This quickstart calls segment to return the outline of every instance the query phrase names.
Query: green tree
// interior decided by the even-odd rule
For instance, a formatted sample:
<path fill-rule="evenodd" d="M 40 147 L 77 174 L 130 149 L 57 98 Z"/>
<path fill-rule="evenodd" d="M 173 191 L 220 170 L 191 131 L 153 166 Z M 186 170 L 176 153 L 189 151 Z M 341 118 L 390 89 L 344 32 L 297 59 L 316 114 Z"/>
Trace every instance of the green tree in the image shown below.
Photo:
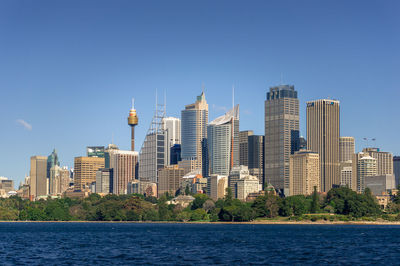
<path fill-rule="evenodd" d="M 320 207 L 319 200 L 319 196 L 317 192 L 317 188 L 318 187 L 314 186 L 314 190 L 312 195 L 312 199 L 310 211 L 312 213 L 317 213 L 319 211 Z"/>
<path fill-rule="evenodd" d="M 190 192 L 189 185 L 186 185 L 185 191 L 185 195 L 190 195 Z"/>
<path fill-rule="evenodd" d="M 205 194 L 197 194 L 193 196 L 195 198 L 193 202 L 192 201 L 191 209 L 194 210 L 199 209 L 197 208 L 202 208 L 204 203 L 209 199 L 207 195 Z"/>

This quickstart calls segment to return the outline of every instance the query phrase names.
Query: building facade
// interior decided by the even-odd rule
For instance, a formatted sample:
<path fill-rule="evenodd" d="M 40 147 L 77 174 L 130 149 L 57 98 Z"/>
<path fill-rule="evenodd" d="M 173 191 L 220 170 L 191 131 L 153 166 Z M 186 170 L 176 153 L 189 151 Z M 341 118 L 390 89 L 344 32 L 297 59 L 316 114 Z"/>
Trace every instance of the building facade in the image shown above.
<path fill-rule="evenodd" d="M 210 175 L 210 177 L 208 177 L 207 186 L 207 193 L 209 197 L 215 201 L 219 199 L 224 198 L 226 194 L 226 190 L 228 187 L 228 178 L 227 176 L 215 175 Z"/>
<path fill-rule="evenodd" d="M 314 186 L 319 193 L 320 189 L 320 169 L 319 154 L 312 152 L 308 150 L 301 150 L 290 156 L 290 195 L 311 195 L 314 190 Z"/>
<path fill-rule="evenodd" d="M 249 141 L 249 136 L 251 136 L 253 135 L 253 131 L 252 130 L 249 130 L 245 131 L 240 131 L 239 134 L 239 165 L 243 165 L 248 166 L 249 153 L 248 149 Z"/>
<path fill-rule="evenodd" d="M 103 194 L 108 194 L 113 193 L 113 169 L 106 168 L 102 168 L 96 171 L 96 187 L 95 189 L 96 193 Z"/>
<path fill-rule="evenodd" d="M 340 185 L 339 152 L 340 118 L 339 101 L 326 99 L 318 100 L 307 102 L 307 149 L 319 154 L 320 158 L 320 183 L 322 192 L 327 192 L 332 188 Z"/>
<path fill-rule="evenodd" d="M 365 186 L 365 181 L 366 177 L 375 176 L 377 175 L 377 160 L 374 158 L 368 155 L 366 155 L 358 160 L 357 171 L 358 175 L 357 182 L 357 191 L 360 193 L 364 192 Z"/>
<path fill-rule="evenodd" d="M 393 174 L 393 156 L 391 153 L 387 152 L 383 152 L 378 148 L 367 148 L 363 149 L 364 153 L 369 155 L 377 160 L 377 175 L 389 175 Z"/>
<path fill-rule="evenodd" d="M 113 169 L 113 175 L 112 179 L 113 183 L 113 188 L 112 193 L 118 195 L 123 194 L 127 194 L 127 187 L 128 183 L 135 179 L 137 179 L 137 175 L 138 163 L 139 156 L 138 152 L 134 151 L 113 150 L 109 152 L 110 156 L 110 168 Z"/>
<path fill-rule="evenodd" d="M 90 188 L 91 184 L 96 181 L 96 173 L 99 168 L 104 168 L 105 164 L 105 159 L 97 157 L 75 157 L 74 162 L 74 186 L 75 190 L 80 190 L 82 191 Z"/>
<path fill-rule="evenodd" d="M 220 175 L 229 175 L 230 170 L 234 167 L 239 165 L 239 105 L 236 105 L 233 109 L 229 111 L 224 115 L 217 118 L 210 123 L 207 128 L 208 140 L 208 150 L 210 166 L 210 173 Z"/>
<path fill-rule="evenodd" d="M 339 162 L 343 162 L 352 161 L 353 157 L 353 156 L 355 153 L 355 142 L 354 137 L 339 137 L 339 154 L 340 152 L 339 158 Z"/>
<path fill-rule="evenodd" d="M 264 136 L 260 135 L 252 135 L 248 137 L 248 166 L 250 175 L 256 176 L 259 180 L 259 184 L 265 185 L 264 174 Z"/>
<path fill-rule="evenodd" d="M 159 175 L 158 186 L 158 195 L 160 196 L 166 193 L 167 192 L 171 195 L 175 195 L 176 191 L 180 188 L 180 184 L 182 183 L 182 179 L 185 174 L 185 170 L 177 165 L 170 165 L 172 166 L 167 166 L 159 170 L 158 177 Z"/>
<path fill-rule="evenodd" d="M 29 181 L 30 189 L 30 195 L 32 199 L 36 199 L 35 198 L 40 196 L 44 196 L 48 194 L 48 187 L 47 189 L 48 184 L 47 173 L 48 175 L 47 168 L 47 161 L 48 157 L 44 156 L 32 156 L 30 159 L 30 177 Z"/>
<path fill-rule="evenodd" d="M 203 139 L 207 138 L 208 110 L 208 105 L 206 101 L 204 92 L 202 92 L 200 96 L 197 97 L 196 102 L 192 104 L 186 105 L 184 110 L 182 110 L 181 115 L 181 152 L 182 160 L 187 160 L 194 161 L 195 168 L 202 169 L 203 158 L 202 143 Z"/>
<path fill-rule="evenodd" d="M 281 193 L 289 194 L 289 161 L 290 155 L 294 150 L 291 144 L 299 142 L 292 139 L 292 136 L 299 136 L 299 102 L 297 92 L 293 86 L 285 85 L 275 86 L 269 89 L 265 103 L 265 114 L 264 167 L 265 182 L 270 183 Z"/>
<path fill-rule="evenodd" d="M 400 183 L 399 184 L 400 174 L 400 156 L 394 156 L 393 159 L 393 170 L 395 177 L 396 182 L 396 186 L 398 186 Z"/>

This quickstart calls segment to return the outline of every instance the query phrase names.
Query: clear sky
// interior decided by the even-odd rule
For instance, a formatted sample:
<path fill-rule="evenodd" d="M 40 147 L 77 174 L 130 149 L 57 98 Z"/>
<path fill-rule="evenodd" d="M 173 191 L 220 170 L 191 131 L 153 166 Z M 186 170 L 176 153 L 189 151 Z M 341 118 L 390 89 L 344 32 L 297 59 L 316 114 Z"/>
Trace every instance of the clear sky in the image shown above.
<path fill-rule="evenodd" d="M 114 135 L 114 142 L 122 149 L 130 149 L 130 131 L 126 121 L 133 96 L 140 121 L 136 131 L 137 150 L 141 146 L 154 111 L 156 88 L 162 96 L 166 90 L 167 115 L 179 117 L 184 105 L 194 102 L 204 83 L 206 96 L 210 109 L 210 121 L 232 105 L 232 85 L 235 85 L 235 103 L 239 103 L 241 109 L 240 130 L 252 129 L 257 134 L 264 134 L 264 105 L 265 95 L 270 86 L 279 85 L 283 75 L 283 83 L 294 84 L 300 98 L 301 134 L 305 136 L 306 114 L 306 101 L 330 97 L 341 101 L 341 136 L 355 136 L 357 151 L 367 145 L 363 137 L 376 138 L 376 146 L 400 156 L 398 107 L 400 102 L 399 82 L 400 74 L 400 1 L 231 1 L 39 1 L 1 0 L 0 5 L 0 145 L 0 175 L 15 179 L 17 185 L 29 171 L 31 155 L 48 155 L 56 147 L 62 165 L 73 167 L 73 157 L 85 155 L 86 145 L 108 145 Z"/>

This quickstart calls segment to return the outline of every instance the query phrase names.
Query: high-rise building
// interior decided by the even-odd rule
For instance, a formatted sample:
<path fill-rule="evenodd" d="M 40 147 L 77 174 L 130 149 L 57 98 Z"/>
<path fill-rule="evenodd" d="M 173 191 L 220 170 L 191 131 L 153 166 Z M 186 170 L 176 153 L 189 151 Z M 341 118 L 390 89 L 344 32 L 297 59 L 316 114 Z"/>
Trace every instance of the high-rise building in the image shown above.
<path fill-rule="evenodd" d="M 252 130 L 249 130 L 245 131 L 240 131 L 239 134 L 239 157 L 240 163 L 238 164 L 248 166 L 249 153 L 248 149 L 249 143 L 249 136 L 251 136 L 253 135 L 253 131 Z"/>
<path fill-rule="evenodd" d="M 141 181 L 156 183 L 158 182 L 158 170 L 163 168 L 169 163 L 167 160 L 168 152 L 166 151 L 170 148 L 167 145 L 167 133 L 162 127 L 162 121 L 165 117 L 165 105 L 156 104 L 156 110 L 154 115 L 149 129 L 147 133 L 143 144 L 140 151 L 139 162 L 139 174 L 138 176 Z"/>
<path fill-rule="evenodd" d="M 351 161 L 355 152 L 355 144 L 354 137 L 339 137 L 339 154 L 340 152 L 339 158 L 339 162 L 344 162 Z"/>
<path fill-rule="evenodd" d="M 341 178 L 340 185 L 341 186 L 347 187 L 352 189 L 355 191 L 356 191 L 356 187 L 354 190 L 353 182 L 354 183 L 353 179 L 352 168 L 351 163 L 349 163 L 351 164 L 346 166 L 341 164 L 340 177 Z M 356 184 L 356 179 L 355 182 Z"/>
<path fill-rule="evenodd" d="M 105 154 L 105 147 L 103 146 L 88 146 L 86 150 L 87 152 L 87 157 L 95 157 L 104 158 Z"/>
<path fill-rule="evenodd" d="M 358 161 L 357 170 L 358 174 L 357 183 L 357 189 L 360 193 L 364 192 L 365 186 L 365 178 L 371 176 L 376 176 L 377 174 L 377 159 L 374 158 L 368 155 L 366 155 L 366 156 L 359 159 Z"/>
<path fill-rule="evenodd" d="M 228 186 L 228 178 L 227 176 L 215 175 L 210 175 L 207 182 L 207 193 L 209 197 L 215 201 L 219 199 L 224 198 L 226 194 L 226 190 Z"/>
<path fill-rule="evenodd" d="M 335 100 L 324 99 L 318 100 L 307 102 L 307 149 L 319 154 L 320 164 L 320 183 L 322 192 L 328 192 L 331 188 L 340 184 L 339 151 L 340 118 L 339 101 Z"/>
<path fill-rule="evenodd" d="M 166 132 L 167 136 L 167 164 L 170 164 L 172 153 L 171 155 L 171 150 L 174 145 L 181 144 L 181 122 L 179 118 L 171 117 L 166 117 L 162 119 L 162 129 Z"/>
<path fill-rule="evenodd" d="M 400 183 L 399 184 L 400 174 L 400 156 L 394 156 L 393 159 L 393 170 L 395 177 L 396 182 L 396 186 L 398 186 Z"/>
<path fill-rule="evenodd" d="M 182 110 L 181 115 L 181 127 L 182 155 L 182 160 L 188 160 L 195 161 L 195 165 L 197 169 L 202 169 L 203 158 L 202 144 L 203 138 L 207 138 L 208 109 L 208 105 L 206 101 L 204 92 L 203 91 L 199 97 L 198 95 L 196 102 L 192 104 L 185 106 L 185 110 Z"/>
<path fill-rule="evenodd" d="M 47 158 L 47 177 L 49 180 L 50 176 L 50 170 L 54 165 L 60 166 L 60 163 L 58 159 L 58 155 L 56 150 L 54 148 L 52 152 Z"/>
<path fill-rule="evenodd" d="M 364 151 L 363 152 L 376 159 L 377 159 L 377 175 L 384 175 L 388 174 L 389 175 L 393 174 L 393 157 L 392 153 L 387 152 L 383 152 L 378 148 L 366 148 L 362 150 Z"/>
<path fill-rule="evenodd" d="M 115 150 L 119 150 L 118 146 L 117 146 L 114 144 L 109 144 L 105 150 L 104 154 L 105 162 L 105 168 L 110 168 L 110 152 Z"/>
<path fill-rule="evenodd" d="M 260 184 L 264 185 L 264 136 L 260 135 L 252 135 L 248 137 L 248 166 L 250 175 L 256 176 L 259 180 Z"/>
<path fill-rule="evenodd" d="M 290 156 L 290 195 L 312 195 L 315 186 L 318 192 L 320 190 L 320 173 L 319 169 L 320 165 L 318 153 L 315 153 L 308 150 L 301 150 Z"/>
<path fill-rule="evenodd" d="M 32 156 L 30 159 L 30 195 L 32 199 L 37 198 L 35 197 L 43 196 L 47 195 L 48 191 L 47 184 L 47 161 L 48 157 L 44 156 Z"/>
<path fill-rule="evenodd" d="M 182 181 L 182 179 L 185 173 L 185 170 L 181 168 L 180 169 L 178 165 L 170 165 L 172 166 L 167 166 L 159 170 L 158 177 L 159 177 L 158 184 L 158 195 L 162 195 L 167 192 L 171 195 L 175 195 L 176 192 L 179 188 Z"/>
<path fill-rule="evenodd" d="M 210 174 L 228 175 L 233 166 L 239 166 L 239 105 L 237 105 L 223 116 L 221 116 L 210 122 L 207 128 L 208 142 L 208 147 L 210 166 Z"/>
<path fill-rule="evenodd" d="M 278 190 L 286 195 L 289 193 L 289 162 L 290 154 L 295 150 L 292 144 L 300 142 L 292 139 L 293 136 L 299 136 L 299 102 L 297 92 L 292 85 L 279 85 L 281 86 L 271 87 L 267 95 L 265 103 L 265 125 L 264 154 L 265 182 L 273 185 Z"/>
<path fill-rule="evenodd" d="M 69 187 L 70 181 L 70 172 L 66 166 L 62 167 L 62 168 L 57 165 L 55 165 L 50 169 L 49 188 L 49 194 L 54 196 L 63 194 Z"/>
<path fill-rule="evenodd" d="M 131 128 L 131 151 L 134 151 L 135 149 L 135 126 L 139 125 L 138 124 L 138 117 L 136 111 L 134 107 L 134 98 L 132 98 L 132 107 L 129 113 L 128 120 L 128 124 Z"/>
<path fill-rule="evenodd" d="M 113 193 L 113 169 L 106 168 L 102 168 L 96 171 L 96 193 L 107 194 Z"/>
<path fill-rule="evenodd" d="M 97 157 L 75 157 L 74 162 L 74 186 L 75 190 L 82 190 L 89 189 L 92 183 L 96 181 L 96 173 L 99 168 L 104 168 L 105 164 L 105 159 Z"/>
<path fill-rule="evenodd" d="M 110 169 L 113 169 L 112 175 L 112 179 L 113 183 L 112 188 L 113 188 L 112 193 L 118 195 L 123 194 L 127 194 L 127 187 L 128 183 L 137 178 L 137 174 L 138 166 L 138 160 L 139 154 L 135 151 L 112 150 L 108 152 L 110 156 Z"/>
<path fill-rule="evenodd" d="M 173 165 L 178 164 L 179 161 L 181 161 L 181 144 L 174 144 L 170 149 L 170 163 L 168 164 Z"/>

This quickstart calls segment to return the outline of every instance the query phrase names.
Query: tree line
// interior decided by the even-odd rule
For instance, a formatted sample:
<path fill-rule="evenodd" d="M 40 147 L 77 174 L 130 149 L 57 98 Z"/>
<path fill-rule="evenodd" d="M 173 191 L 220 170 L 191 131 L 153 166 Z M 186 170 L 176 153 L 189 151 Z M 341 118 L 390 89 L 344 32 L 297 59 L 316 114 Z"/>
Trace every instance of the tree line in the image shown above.
<path fill-rule="evenodd" d="M 101 197 L 97 194 L 91 194 L 88 198 L 78 199 L 67 198 L 40 200 L 32 202 L 15 196 L 0 200 L 0 220 L 15 221 L 133 221 L 208 221 L 212 222 L 221 221 L 238 222 L 251 221 L 258 218 L 273 219 L 284 217 L 297 220 L 306 219 L 319 219 L 315 214 L 320 214 L 323 219 L 335 214 L 345 220 L 360 219 L 364 217 L 385 217 L 389 214 L 382 211 L 375 198 L 367 188 L 361 195 L 345 187 L 331 189 L 326 196 L 319 195 L 316 191 L 310 196 L 299 195 L 281 198 L 271 193 L 257 197 L 253 202 L 243 202 L 233 197 L 232 192 L 228 187 L 225 198 L 214 201 L 204 194 L 193 195 L 194 199 L 185 209 L 181 205 L 167 204 L 173 197 L 167 194 L 159 198 L 142 196 L 138 194 L 124 195 L 108 195 Z M 394 197 L 394 201 L 388 209 L 389 213 L 400 213 L 400 197 Z"/>

